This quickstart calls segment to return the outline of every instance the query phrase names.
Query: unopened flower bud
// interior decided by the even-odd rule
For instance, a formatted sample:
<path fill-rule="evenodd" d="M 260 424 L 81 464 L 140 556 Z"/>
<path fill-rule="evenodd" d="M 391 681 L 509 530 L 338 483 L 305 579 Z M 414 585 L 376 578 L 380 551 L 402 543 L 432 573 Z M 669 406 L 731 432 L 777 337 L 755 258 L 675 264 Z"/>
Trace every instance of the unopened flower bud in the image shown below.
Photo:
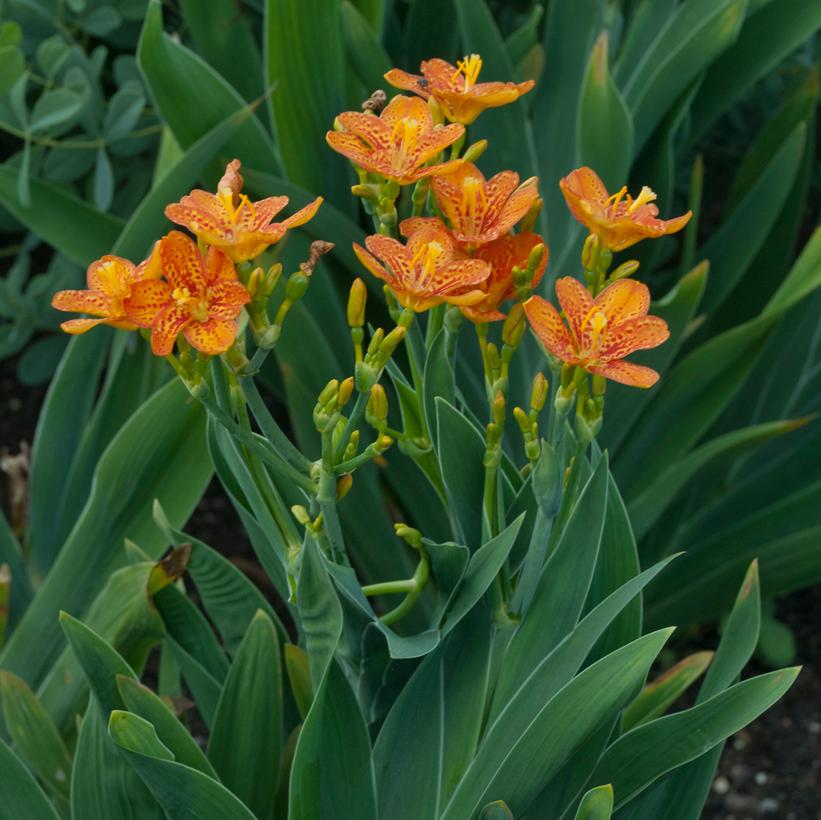
<path fill-rule="evenodd" d="M 286 283 L 285 290 L 285 296 L 288 301 L 292 303 L 296 302 L 303 297 L 309 285 L 309 276 L 300 271 L 291 274 Z"/>
<path fill-rule="evenodd" d="M 396 348 L 404 338 L 406 334 L 406 328 L 400 325 L 394 328 L 383 340 L 379 347 L 380 352 L 386 357 L 390 357 Z"/>
<path fill-rule="evenodd" d="M 377 199 L 379 194 L 378 186 L 367 183 L 359 183 L 351 187 L 351 193 L 358 197 L 365 199 Z"/>
<path fill-rule="evenodd" d="M 498 349 L 494 343 L 487 343 L 486 352 L 490 372 L 494 374 L 498 372 L 500 362 Z"/>
<path fill-rule="evenodd" d="M 529 434 L 531 429 L 529 417 L 521 407 L 516 406 L 513 410 L 513 415 L 520 429 L 523 434 Z"/>
<path fill-rule="evenodd" d="M 338 394 L 337 405 L 340 408 L 345 406 L 349 400 L 354 388 L 355 384 L 353 377 L 348 377 L 340 383 Z"/>
<path fill-rule="evenodd" d="M 281 263 L 275 263 L 270 267 L 265 276 L 264 285 L 264 289 L 266 297 L 271 295 L 276 288 L 282 273 L 283 268 Z"/>
<path fill-rule="evenodd" d="M 353 475 L 350 473 L 346 473 L 339 477 L 336 483 L 336 499 L 341 500 L 346 496 L 352 487 L 353 483 Z"/>
<path fill-rule="evenodd" d="M 256 299 L 260 293 L 263 283 L 264 273 L 261 267 L 257 267 L 250 274 L 246 288 L 251 299 Z M 266 295 L 263 290 L 263 297 Z"/>
<path fill-rule="evenodd" d="M 420 531 L 400 522 L 395 524 L 394 527 L 397 536 L 404 540 L 415 549 L 420 549 L 422 544 L 422 536 Z"/>
<path fill-rule="evenodd" d="M 376 384 L 371 388 L 370 395 L 366 409 L 366 422 L 376 429 L 382 429 L 387 418 L 388 414 L 388 402 L 386 393 L 382 384 Z"/>
<path fill-rule="evenodd" d="M 345 449 L 343 456 L 343 460 L 347 460 L 354 457 L 358 451 L 360 439 L 360 430 L 354 430 L 351 434 L 349 442 Z M 342 425 L 346 425 L 347 421 L 341 420 Z"/>
<path fill-rule="evenodd" d="M 597 267 L 599 252 L 599 241 L 598 236 L 594 234 L 590 234 L 586 239 L 583 247 L 581 259 L 584 270 L 593 270 Z"/>
<path fill-rule="evenodd" d="M 340 385 L 338 379 L 331 379 L 319 394 L 317 403 L 321 405 L 325 405 L 329 403 L 334 396 L 338 393 Z"/>
<path fill-rule="evenodd" d="M 392 446 L 394 442 L 393 438 L 387 435 L 382 435 L 375 443 L 375 448 L 378 454 L 382 454 L 383 453 Z"/>
<path fill-rule="evenodd" d="M 498 425 L 503 426 L 505 419 L 505 412 L 506 404 L 504 396 L 501 392 L 498 392 L 494 399 L 491 410 L 493 421 Z"/>
<path fill-rule="evenodd" d="M 592 379 L 592 392 L 595 397 L 599 397 L 604 395 L 606 391 L 606 378 L 597 374 L 593 374 Z"/>
<path fill-rule="evenodd" d="M 435 124 L 442 124 L 444 121 L 444 114 L 437 100 L 432 96 L 430 96 L 427 102 L 432 118 Z"/>
<path fill-rule="evenodd" d="M 531 394 L 531 409 L 538 413 L 542 410 L 545 404 L 549 387 L 549 382 L 543 374 L 540 372 L 534 377 Z"/>
<path fill-rule="evenodd" d="M 610 280 L 614 281 L 632 276 L 638 269 L 640 265 L 639 260 L 630 260 L 623 263 L 614 270 L 610 276 Z"/>
<path fill-rule="evenodd" d="M 543 243 L 539 243 L 532 248 L 529 254 L 527 266 L 529 271 L 533 274 L 539 268 L 543 261 L 546 253 L 546 247 Z"/>
<path fill-rule="evenodd" d="M 467 162 L 475 163 L 484 153 L 488 146 L 488 142 L 485 138 L 474 143 L 468 147 L 463 156 L 463 159 Z"/>
<path fill-rule="evenodd" d="M 367 294 L 367 288 L 363 280 L 357 277 L 351 285 L 347 307 L 347 320 L 350 327 L 355 328 L 360 328 L 364 325 Z"/>
<path fill-rule="evenodd" d="M 521 303 L 518 302 L 513 305 L 504 322 L 502 330 L 502 340 L 509 348 L 517 348 L 526 329 L 526 324 L 524 312 Z"/>
<path fill-rule="evenodd" d="M 311 522 L 311 518 L 306 508 L 301 505 L 295 505 L 290 508 L 292 513 L 297 522 L 303 526 L 308 526 Z"/>
<path fill-rule="evenodd" d="M 371 357 L 375 356 L 382 344 L 385 335 L 383 328 L 377 328 L 372 335 L 367 350 L 367 355 Z"/>

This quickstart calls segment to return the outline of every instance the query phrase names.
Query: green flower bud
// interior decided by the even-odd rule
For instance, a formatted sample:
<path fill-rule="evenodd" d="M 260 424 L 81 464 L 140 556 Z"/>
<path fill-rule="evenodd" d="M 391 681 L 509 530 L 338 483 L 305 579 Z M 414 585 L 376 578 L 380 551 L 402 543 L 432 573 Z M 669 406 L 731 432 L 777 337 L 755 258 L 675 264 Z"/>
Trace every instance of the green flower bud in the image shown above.
<path fill-rule="evenodd" d="M 468 147 L 463 156 L 463 159 L 467 162 L 475 163 L 484 153 L 488 146 L 488 140 L 483 139 L 474 143 Z"/>
<path fill-rule="evenodd" d="M 292 303 L 296 302 L 303 297 L 309 285 L 309 277 L 300 271 L 291 274 L 286 283 L 285 290 L 285 298 Z"/>
<path fill-rule="evenodd" d="M 388 400 L 384 387 L 380 384 L 374 384 L 370 391 L 370 395 L 366 410 L 366 421 L 373 427 L 380 430 L 384 427 L 388 414 Z"/>
<path fill-rule="evenodd" d="M 361 278 L 356 278 L 351 285 L 347 307 L 347 319 L 348 323 L 351 328 L 359 328 L 363 327 L 365 320 L 365 312 L 367 297 L 367 288 L 364 282 Z"/>
<path fill-rule="evenodd" d="M 524 312 L 521 303 L 515 303 L 510 310 L 504 322 L 502 330 L 502 340 L 508 347 L 517 348 L 526 329 L 526 324 Z"/>
<path fill-rule="evenodd" d="M 583 247 L 581 259 L 584 270 L 594 270 L 597 266 L 599 255 L 600 245 L 598 236 L 594 234 L 590 234 L 586 239 Z"/>
<path fill-rule="evenodd" d="M 340 409 L 345 406 L 349 400 L 355 385 L 355 381 L 353 377 L 348 377 L 341 382 L 338 394 L 337 405 Z"/>
<path fill-rule="evenodd" d="M 610 280 L 614 281 L 632 276 L 639 268 L 640 264 L 638 260 L 630 260 L 623 263 L 614 270 L 610 276 Z"/>
<path fill-rule="evenodd" d="M 350 473 L 346 473 L 338 478 L 336 484 L 336 499 L 341 500 L 346 496 L 352 487 L 353 483 L 353 475 Z"/>
<path fill-rule="evenodd" d="M 400 522 L 393 525 L 396 533 L 396 534 L 412 547 L 417 550 L 421 548 L 422 544 L 422 536 L 420 531 Z"/>
<path fill-rule="evenodd" d="M 549 386 L 549 382 L 543 374 L 539 371 L 534 378 L 531 394 L 531 409 L 538 413 L 543 409 L 548 394 Z"/>
<path fill-rule="evenodd" d="M 393 329 L 383 340 L 379 347 L 380 354 L 386 359 L 391 356 L 396 348 L 406 336 L 406 328 L 400 325 Z"/>

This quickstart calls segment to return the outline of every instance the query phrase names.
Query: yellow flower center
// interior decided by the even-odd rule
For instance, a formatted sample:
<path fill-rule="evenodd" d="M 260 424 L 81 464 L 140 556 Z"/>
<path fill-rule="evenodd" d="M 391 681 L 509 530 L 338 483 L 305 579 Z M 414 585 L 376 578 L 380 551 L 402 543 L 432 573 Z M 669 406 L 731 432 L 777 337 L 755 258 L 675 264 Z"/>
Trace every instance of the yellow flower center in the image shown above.
<path fill-rule="evenodd" d="M 623 186 L 620 190 L 607 199 L 607 204 L 613 207 L 617 205 L 624 199 L 628 206 L 627 213 L 631 214 L 639 207 L 654 201 L 657 195 L 647 186 L 643 186 L 637 198 L 633 199 L 627 191 L 627 186 Z"/>
<path fill-rule="evenodd" d="M 235 195 L 233 191 L 229 188 L 223 188 L 218 191 L 217 196 L 223 205 L 231 222 L 236 223 L 242 210 L 247 207 L 253 219 L 257 216 L 253 205 L 246 194 Z"/>
<path fill-rule="evenodd" d="M 656 194 L 647 186 L 643 186 L 638 197 L 632 201 L 627 212 L 632 213 L 637 208 L 645 204 L 652 202 L 656 199 Z"/>
<path fill-rule="evenodd" d="M 589 326 L 592 332 L 591 345 L 592 350 L 598 348 L 601 335 L 608 324 L 608 317 L 599 307 L 593 306 L 584 318 L 581 327 L 582 332 Z"/>
<path fill-rule="evenodd" d="M 453 75 L 451 81 L 454 82 L 458 79 L 460 75 L 464 75 L 464 92 L 469 92 L 475 84 L 477 80 L 483 64 L 481 57 L 477 54 L 467 55 L 457 62 L 457 70 Z"/>
<path fill-rule="evenodd" d="M 118 298 L 122 299 L 130 295 L 131 287 L 130 277 L 123 271 L 118 263 L 109 261 L 100 266 L 97 270 L 97 274 L 101 280 L 103 290 L 108 297 L 116 299 Z"/>
<path fill-rule="evenodd" d="M 394 124 L 391 136 L 391 140 L 394 147 L 392 158 L 392 165 L 395 170 L 402 170 L 406 165 L 408 158 L 417 148 L 423 125 L 418 120 L 411 118 L 403 118 Z"/>
<path fill-rule="evenodd" d="M 440 242 L 432 241 L 421 246 L 412 259 L 412 264 L 414 268 L 421 267 L 421 273 L 419 277 L 421 282 L 428 282 L 434 277 L 438 260 L 444 252 L 444 247 Z"/>
<path fill-rule="evenodd" d="M 209 317 L 208 305 L 208 301 L 201 297 L 193 297 L 188 287 L 184 286 L 176 288 L 172 293 L 172 297 L 178 307 L 187 311 L 194 320 L 201 322 L 207 321 Z"/>

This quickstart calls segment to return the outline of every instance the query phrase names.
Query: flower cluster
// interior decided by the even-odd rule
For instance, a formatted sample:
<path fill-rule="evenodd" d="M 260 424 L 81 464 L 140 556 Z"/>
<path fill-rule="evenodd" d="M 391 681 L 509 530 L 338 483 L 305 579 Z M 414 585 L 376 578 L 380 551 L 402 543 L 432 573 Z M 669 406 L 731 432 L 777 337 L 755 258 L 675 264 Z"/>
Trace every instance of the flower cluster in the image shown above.
<path fill-rule="evenodd" d="M 394 68 L 385 75 L 389 83 L 414 95 L 397 95 L 378 111 L 385 94 L 375 94 L 361 112 L 341 112 L 327 136 L 328 145 L 351 161 L 360 180 L 352 188 L 373 218 L 376 232 L 353 250 L 368 272 L 382 280 L 397 303 L 413 314 L 448 304 L 478 327 L 491 398 L 519 341 L 526 320 L 547 351 L 565 366 L 563 381 L 577 390 L 576 368 L 590 375 L 642 387 L 651 386 L 659 376 L 651 369 L 623 361 L 633 351 L 658 346 L 668 337 L 664 320 L 648 315 L 649 292 L 646 286 L 629 278 L 639 265 L 630 261 L 609 272 L 612 256 L 642 240 L 680 231 L 691 215 L 659 220 L 655 194 L 646 185 L 635 199 L 623 188 L 611 196 L 593 169 L 581 167 L 559 181 L 570 211 L 590 232 L 582 259 L 586 284 L 566 275 L 555 284 L 561 311 L 534 292 L 545 273 L 549 256 L 544 239 L 534 231 L 541 205 L 536 177 L 521 182 L 515 171 L 503 170 L 487 179 L 476 163 L 487 146 L 484 140 L 466 147 L 467 128 L 486 109 L 511 103 L 533 88 L 533 82 L 478 82 L 483 60 L 474 53 L 452 65 L 439 58 L 423 62 L 418 76 Z M 277 340 L 283 315 L 304 292 L 312 263 L 290 278 L 275 323 L 268 321 L 266 304 L 280 277 L 281 267 L 251 269 L 250 261 L 315 215 L 323 199 L 318 198 L 279 223 L 274 221 L 289 199 L 277 195 L 253 202 L 244 192 L 239 159 L 228 164 L 215 193 L 196 189 L 165 209 L 166 216 L 195 236 L 174 229 L 157 242 L 146 260 L 137 265 L 118 256 L 106 255 L 88 267 L 88 290 L 58 292 L 52 301 L 55 308 L 89 314 L 63 323 L 65 332 L 82 333 L 99 324 L 149 333 L 154 354 L 168 357 L 180 337 L 204 355 L 228 352 L 236 340 L 239 320 L 244 308 L 259 347 L 268 349 Z M 487 323 L 505 320 L 502 355 L 487 340 Z M 361 347 L 361 324 L 353 332 Z M 594 392 L 604 392 L 594 379 Z"/>
<path fill-rule="evenodd" d="M 477 83 L 482 60 L 473 54 L 454 66 L 440 59 L 422 62 L 420 77 L 395 69 L 385 76 L 392 85 L 416 93 L 417 97 L 396 95 L 380 113 L 342 112 L 326 138 L 330 146 L 353 162 L 361 182 L 352 190 L 362 196 L 376 221 L 379 233 L 353 248 L 365 268 L 387 283 L 400 305 L 418 313 L 445 303 L 458 306 L 472 322 L 481 323 L 504 319 L 503 302 L 523 295 L 540 281 L 548 261 L 544 240 L 530 229 L 514 234 L 513 229 L 526 218 L 531 225 L 540 205 L 536 178 L 521 183 L 515 171 L 502 171 L 488 180 L 474 163 L 485 146 L 480 142 L 463 153 L 466 129 L 484 109 L 510 103 L 531 89 L 534 83 Z M 399 222 L 395 205 L 403 187 L 413 185 L 413 215 Z M 432 216 L 423 216 L 427 204 Z"/>
<path fill-rule="evenodd" d="M 288 229 L 310 221 L 323 201 L 319 198 L 280 223 L 272 221 L 288 202 L 288 197 L 269 197 L 253 203 L 242 191 L 243 180 L 237 158 L 228 164 L 214 194 L 197 188 L 165 209 L 166 217 L 189 230 L 197 239 L 175 229 L 156 242 L 148 259 L 136 266 L 120 256 L 107 255 L 89 265 L 87 276 L 88 290 L 59 291 L 52 300 L 58 310 L 87 313 L 95 318 L 70 319 L 62 324 L 63 331 L 80 334 L 101 323 L 128 330 L 142 328 L 150 331 L 152 353 L 168 357 L 181 333 L 191 346 L 207 356 L 226 352 L 236 340 L 238 316 L 254 295 L 238 275 L 237 264 L 253 259 L 284 236 Z"/>

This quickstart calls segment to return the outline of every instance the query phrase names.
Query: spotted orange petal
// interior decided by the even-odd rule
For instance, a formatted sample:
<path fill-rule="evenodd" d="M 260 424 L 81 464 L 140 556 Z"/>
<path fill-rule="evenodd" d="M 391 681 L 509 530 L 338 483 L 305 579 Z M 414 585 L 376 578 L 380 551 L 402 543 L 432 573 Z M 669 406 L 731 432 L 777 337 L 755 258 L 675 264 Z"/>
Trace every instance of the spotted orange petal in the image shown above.
<path fill-rule="evenodd" d="M 210 296 L 209 309 L 209 315 L 226 320 L 236 318 L 245 304 L 251 299 L 244 286 L 238 281 L 220 281 L 215 284 L 211 285 L 209 289 Z"/>
<path fill-rule="evenodd" d="M 666 322 L 659 317 L 651 316 L 640 316 L 614 326 L 605 328 L 601 342 L 600 357 L 602 361 L 620 359 L 635 351 L 642 349 L 652 349 L 664 343 L 669 337 L 669 330 Z"/>
<path fill-rule="evenodd" d="M 284 220 L 279 224 L 287 229 L 298 227 L 306 223 L 313 218 L 324 201 L 323 197 L 320 196 L 307 205 L 297 211 L 289 217 Z"/>
<path fill-rule="evenodd" d="M 191 320 L 189 312 L 172 303 L 167 305 L 156 315 L 152 324 L 151 341 L 152 353 L 159 356 L 167 356 L 172 352 L 178 335 Z"/>
<path fill-rule="evenodd" d="M 203 266 L 203 260 L 196 243 L 186 235 L 178 231 L 172 231 L 162 239 L 160 254 L 164 276 L 174 288 L 187 287 L 192 294 L 204 292 L 207 284 Z"/>
<path fill-rule="evenodd" d="M 523 306 L 525 314 L 532 329 L 544 346 L 555 356 L 564 361 L 573 361 L 575 357 L 574 343 L 559 313 L 551 303 L 538 295 L 534 295 L 524 302 Z"/>
<path fill-rule="evenodd" d="M 573 277 L 562 277 L 556 281 L 555 289 L 559 303 L 566 316 L 569 327 L 574 338 L 578 341 L 582 339 L 582 326 L 585 319 L 593 307 L 593 299 L 586 287 Z"/>
<path fill-rule="evenodd" d="M 183 196 L 180 202 L 167 205 L 164 212 L 167 218 L 171 221 L 187 228 L 196 235 L 211 238 L 217 238 L 222 236 L 227 215 L 218 199 L 204 191 L 192 191 L 190 195 Z M 198 193 L 210 198 L 205 202 L 198 202 L 193 195 Z"/>
<path fill-rule="evenodd" d="M 359 245 L 354 242 L 353 247 L 355 254 L 362 265 L 374 276 L 389 284 L 395 283 L 396 279 L 393 273 L 381 264 L 374 256 Z"/>
<path fill-rule="evenodd" d="M 431 227 L 438 229 L 446 233 L 450 233 L 448 227 L 437 217 L 411 217 L 404 220 L 400 223 L 399 228 L 401 235 L 407 238 L 411 237 L 420 230 Z"/>
<path fill-rule="evenodd" d="M 387 72 L 384 76 L 390 85 L 396 88 L 413 92 L 426 99 L 430 96 L 426 79 L 421 76 L 409 73 L 400 69 L 394 68 Z"/>
<path fill-rule="evenodd" d="M 150 327 L 158 313 L 168 304 L 172 302 L 171 289 L 167 282 L 157 279 L 147 279 L 136 282 L 132 287 L 130 296 L 124 302 L 124 309 L 127 317 L 135 324 L 141 327 Z"/>
<path fill-rule="evenodd" d="M 232 345 L 237 334 L 237 327 L 234 321 L 213 317 L 204 322 L 192 321 L 184 327 L 184 334 L 189 343 L 198 350 L 208 355 L 217 355 L 226 351 Z"/>
<path fill-rule="evenodd" d="M 209 247 L 206 255 L 205 266 L 205 271 L 208 282 L 229 281 L 237 281 L 236 269 L 234 264 L 225 252 L 216 247 Z"/>
<path fill-rule="evenodd" d="M 659 380 L 659 374 L 651 368 L 620 360 L 597 366 L 592 366 L 588 368 L 590 372 L 598 374 L 608 379 L 630 386 L 645 388 L 651 387 Z"/>
<path fill-rule="evenodd" d="M 378 156 L 364 144 L 360 137 L 354 134 L 346 132 L 330 131 L 326 135 L 326 141 L 333 150 L 342 155 L 355 165 L 368 171 L 381 174 L 384 169 L 383 163 L 377 162 Z"/>
<path fill-rule="evenodd" d="M 90 290 L 64 290 L 55 293 L 52 299 L 52 306 L 58 310 L 65 311 L 87 313 L 97 316 L 106 317 L 110 315 L 111 305 L 110 300 L 102 292 Z"/>
<path fill-rule="evenodd" d="M 382 261 L 388 267 L 390 276 L 394 282 L 405 282 L 412 279 L 411 260 L 411 251 L 393 238 L 380 235 L 367 236 L 365 242 L 368 250 Z M 374 271 L 371 271 L 380 278 L 384 278 Z"/>
<path fill-rule="evenodd" d="M 288 205 L 289 199 L 287 196 L 271 196 L 253 203 L 253 211 L 246 206 L 240 211 L 239 215 L 243 222 L 243 226 L 247 223 L 248 228 L 252 227 L 259 230 L 266 228 L 282 209 Z"/>
<path fill-rule="evenodd" d="M 595 306 L 603 311 L 609 323 L 617 324 L 646 314 L 650 304 L 650 293 L 645 283 L 632 279 L 620 279 L 607 286 L 595 299 Z"/>
<path fill-rule="evenodd" d="M 76 335 L 84 333 L 96 326 L 109 322 L 106 318 L 82 318 L 69 320 L 62 322 L 60 326 L 63 331 L 72 335 Z"/>

